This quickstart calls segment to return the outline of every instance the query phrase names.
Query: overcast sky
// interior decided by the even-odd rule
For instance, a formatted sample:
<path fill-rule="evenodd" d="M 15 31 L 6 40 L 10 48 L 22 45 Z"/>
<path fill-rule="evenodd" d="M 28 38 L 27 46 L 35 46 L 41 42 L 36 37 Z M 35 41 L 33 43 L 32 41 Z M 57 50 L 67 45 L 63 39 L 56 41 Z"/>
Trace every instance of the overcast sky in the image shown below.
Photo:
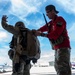
<path fill-rule="evenodd" d="M 59 15 L 60 16 L 64 16 L 62 17 L 66 20 L 67 24 L 67 28 L 70 39 L 71 45 L 71 59 L 74 58 L 75 58 L 75 0 L 0 0 L 0 23 L 1 21 L 2 15 L 7 15 L 8 17 L 8 24 L 10 24 L 14 26 L 17 21 L 22 21 L 24 22 L 26 27 L 32 30 L 33 29 L 37 29 L 44 25 L 45 23 L 43 15 L 43 13 L 46 14 L 45 9 L 46 6 L 50 4 L 52 4 L 56 6 L 56 8 L 59 12 L 58 16 Z M 8 56 L 9 44 L 9 43 L 11 40 L 12 34 L 8 33 L 7 31 L 2 28 L 1 23 L 0 24 L 0 64 L 8 63 L 8 60 L 11 64 L 11 61 Z M 41 57 L 41 61 L 49 61 L 54 60 L 54 52 L 51 48 L 51 46 L 48 39 L 47 38 L 39 37 L 38 36 L 40 43 L 42 56 Z M 49 20 L 46 16 L 47 21 L 49 21 Z"/>

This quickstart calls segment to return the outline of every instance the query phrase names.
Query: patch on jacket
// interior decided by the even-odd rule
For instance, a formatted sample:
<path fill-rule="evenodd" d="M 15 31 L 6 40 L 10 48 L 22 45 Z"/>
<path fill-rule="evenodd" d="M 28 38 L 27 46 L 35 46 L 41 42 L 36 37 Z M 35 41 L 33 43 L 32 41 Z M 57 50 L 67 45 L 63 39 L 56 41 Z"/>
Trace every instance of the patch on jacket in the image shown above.
<path fill-rule="evenodd" d="M 50 24 L 47 25 L 50 26 Z"/>
<path fill-rule="evenodd" d="M 57 22 L 57 24 L 56 25 L 60 27 L 62 26 L 62 22 Z"/>

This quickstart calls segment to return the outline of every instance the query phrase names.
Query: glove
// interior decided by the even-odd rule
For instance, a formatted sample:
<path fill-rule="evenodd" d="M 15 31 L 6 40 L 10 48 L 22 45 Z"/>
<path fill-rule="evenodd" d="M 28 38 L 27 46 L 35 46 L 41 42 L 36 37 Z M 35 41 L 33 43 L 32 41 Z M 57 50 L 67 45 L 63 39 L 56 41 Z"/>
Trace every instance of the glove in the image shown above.
<path fill-rule="evenodd" d="M 7 18 L 9 18 L 5 15 L 3 15 L 2 20 L 3 21 L 7 22 Z"/>
<path fill-rule="evenodd" d="M 43 33 L 41 33 L 40 36 L 45 37 L 47 37 L 47 34 Z"/>
<path fill-rule="evenodd" d="M 37 59 L 36 58 L 32 58 L 32 61 L 34 64 L 37 63 Z"/>

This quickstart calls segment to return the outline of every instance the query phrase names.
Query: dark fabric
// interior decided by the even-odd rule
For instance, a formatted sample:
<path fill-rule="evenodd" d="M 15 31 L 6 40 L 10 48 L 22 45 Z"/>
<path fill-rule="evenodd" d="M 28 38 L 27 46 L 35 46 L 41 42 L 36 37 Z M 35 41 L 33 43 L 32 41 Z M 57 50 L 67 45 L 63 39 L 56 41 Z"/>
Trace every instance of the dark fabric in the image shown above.
<path fill-rule="evenodd" d="M 29 58 L 25 55 L 21 55 L 20 58 L 27 64 L 25 65 L 30 64 L 30 59 L 26 59 Z"/>
<path fill-rule="evenodd" d="M 22 55 L 21 54 L 20 59 L 24 59 L 22 60 L 26 62 L 27 58 L 27 56 L 26 55 Z"/>
<path fill-rule="evenodd" d="M 61 48 L 63 49 L 59 49 L 55 51 L 55 68 L 57 72 L 57 75 L 71 75 L 71 69 L 70 56 L 70 49 L 66 48 Z"/>
<path fill-rule="evenodd" d="M 11 42 L 9 43 L 10 45 L 9 46 L 10 48 L 14 48 L 14 37 L 13 35 Z M 17 40 L 17 39 L 16 38 L 16 40 Z"/>
<path fill-rule="evenodd" d="M 8 52 L 9 57 L 12 61 L 14 54 L 14 52 L 11 48 Z"/>
<path fill-rule="evenodd" d="M 21 42 L 20 43 L 23 47 L 24 48 L 28 47 L 27 46 L 27 30 L 26 30 L 22 28 L 20 31 L 21 31 L 21 40 L 20 38 Z M 17 38 L 13 38 L 15 37 L 13 35 L 11 42 L 9 43 L 10 45 L 9 44 L 10 48 L 13 48 L 15 45 L 17 41 Z M 15 43 L 14 44 L 14 42 L 15 42 Z"/>
<path fill-rule="evenodd" d="M 31 59 L 30 61 L 29 59 L 27 60 L 26 61 L 26 65 L 30 64 Z"/>
<path fill-rule="evenodd" d="M 49 10 L 52 11 L 53 10 L 57 13 L 59 13 L 59 11 L 57 11 L 54 5 L 49 5 L 47 6 L 46 6 L 45 10 Z"/>
<path fill-rule="evenodd" d="M 20 61 L 20 62 L 15 64 L 13 61 L 13 71 L 12 75 L 30 75 L 30 72 L 31 64 L 27 64 L 21 60 Z"/>
<path fill-rule="evenodd" d="M 16 73 L 17 71 L 18 73 L 18 71 L 20 67 L 20 63 L 15 63 L 14 68 Z"/>
<path fill-rule="evenodd" d="M 37 59 L 36 58 L 32 58 L 32 61 L 34 64 L 37 63 Z"/>
<path fill-rule="evenodd" d="M 23 47 L 24 48 L 28 47 L 27 46 L 27 30 L 23 29 L 19 30 L 21 31 L 21 36 L 22 34 L 21 38 L 22 38 L 21 44 Z"/>

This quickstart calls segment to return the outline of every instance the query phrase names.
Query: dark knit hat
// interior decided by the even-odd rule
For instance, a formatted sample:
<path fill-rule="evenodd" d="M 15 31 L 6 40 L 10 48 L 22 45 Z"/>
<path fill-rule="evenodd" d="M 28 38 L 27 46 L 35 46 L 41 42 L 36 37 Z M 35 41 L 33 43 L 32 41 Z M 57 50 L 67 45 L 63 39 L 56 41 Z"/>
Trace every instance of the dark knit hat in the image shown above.
<path fill-rule="evenodd" d="M 52 11 L 53 10 L 57 13 L 59 13 L 59 11 L 57 11 L 54 5 L 49 5 L 45 7 L 45 10 L 49 10 Z"/>

